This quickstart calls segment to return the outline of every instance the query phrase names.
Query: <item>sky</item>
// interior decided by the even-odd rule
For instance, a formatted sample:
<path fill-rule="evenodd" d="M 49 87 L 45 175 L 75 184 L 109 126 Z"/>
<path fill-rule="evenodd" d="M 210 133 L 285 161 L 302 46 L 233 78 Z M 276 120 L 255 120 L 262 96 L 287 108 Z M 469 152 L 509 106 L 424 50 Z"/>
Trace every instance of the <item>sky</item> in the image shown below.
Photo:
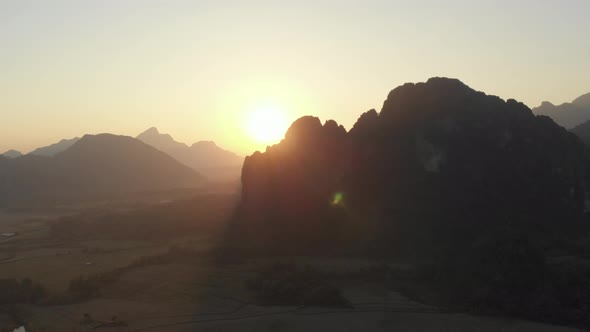
<path fill-rule="evenodd" d="M 106 132 L 134 136 L 153 126 L 188 144 L 201 140 L 212 140 L 222 147 L 246 155 L 271 143 L 259 141 L 248 126 L 260 110 L 279 112 L 286 125 L 302 115 L 316 115 L 323 121 L 332 118 L 349 129 L 361 113 L 372 108 L 379 110 L 389 91 L 406 82 L 420 82 L 434 76 L 456 77 L 476 90 L 521 101 L 533 108 L 546 99 L 558 105 L 590 91 L 590 0 L 543 0 L 351 1 L 300 0 L 296 1 L 150 0 L 0 0 L 0 151 L 15 149 L 25 152 L 66 138 Z M 274 123 L 255 126 L 258 131 Z"/>

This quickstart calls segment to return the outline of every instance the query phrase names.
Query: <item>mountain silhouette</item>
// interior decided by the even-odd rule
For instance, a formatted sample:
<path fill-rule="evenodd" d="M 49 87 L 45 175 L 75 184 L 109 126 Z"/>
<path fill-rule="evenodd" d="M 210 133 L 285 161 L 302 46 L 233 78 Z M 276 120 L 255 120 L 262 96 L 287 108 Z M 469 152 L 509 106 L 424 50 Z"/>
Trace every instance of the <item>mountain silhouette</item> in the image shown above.
<path fill-rule="evenodd" d="M 590 120 L 587 121 L 577 126 L 576 126 L 570 130 L 573 133 L 579 137 L 586 145 L 590 146 Z"/>
<path fill-rule="evenodd" d="M 157 128 L 153 127 L 137 136 L 137 139 L 156 148 L 157 149 L 166 153 L 185 165 L 201 173 L 211 179 L 238 179 L 243 161 L 243 158 L 231 152 L 218 147 L 213 141 L 201 141 L 189 146 L 187 144 L 175 141 L 170 135 L 160 133 Z"/>
<path fill-rule="evenodd" d="M 590 92 L 577 98 L 570 103 L 564 103 L 558 106 L 546 101 L 542 103 L 539 107 L 533 108 L 533 113 L 540 115 L 545 115 L 550 117 L 558 124 L 569 129 L 581 124 L 590 119 Z"/>
<path fill-rule="evenodd" d="M 251 249 L 296 254 L 352 250 L 371 250 L 399 255 L 429 255 L 456 246 L 464 248 L 491 234 L 524 232 L 535 238 L 550 238 L 574 229 L 588 207 L 590 182 L 588 150 L 578 138 L 545 116 L 536 116 L 523 104 L 511 99 L 506 101 L 474 90 L 455 79 L 433 78 L 424 83 L 402 85 L 390 92 L 380 112 L 371 110 L 362 115 L 349 132 L 331 120 L 323 124 L 316 117 L 303 117 L 293 123 L 280 143 L 245 158 L 242 174 L 242 204 L 235 222 L 236 239 Z"/>
<path fill-rule="evenodd" d="M 581 108 L 585 108 L 590 109 L 590 93 L 587 93 L 575 99 L 572 103 L 573 104 Z"/>
<path fill-rule="evenodd" d="M 164 152 L 169 151 L 183 150 L 189 147 L 186 144 L 175 141 L 169 134 L 161 134 L 156 127 L 152 127 L 137 136 L 136 138 L 143 142 L 152 146 Z"/>
<path fill-rule="evenodd" d="M 22 153 L 16 150 L 9 150 L 2 154 L 2 156 L 12 159 L 15 158 L 22 156 Z"/>
<path fill-rule="evenodd" d="M 107 134 L 86 135 L 66 150 L 51 157 L 28 155 L 15 159 L 0 161 L 0 206 L 16 201 L 38 200 L 120 194 L 135 192 L 195 187 L 203 184 L 204 178 L 193 170 L 181 164 L 166 154 L 140 141 L 130 137 Z"/>
<path fill-rule="evenodd" d="M 63 139 L 56 143 L 48 146 L 38 148 L 29 153 L 30 155 L 45 156 L 50 157 L 55 155 L 63 151 L 64 151 L 70 147 L 80 139 L 79 136 L 71 139 Z"/>

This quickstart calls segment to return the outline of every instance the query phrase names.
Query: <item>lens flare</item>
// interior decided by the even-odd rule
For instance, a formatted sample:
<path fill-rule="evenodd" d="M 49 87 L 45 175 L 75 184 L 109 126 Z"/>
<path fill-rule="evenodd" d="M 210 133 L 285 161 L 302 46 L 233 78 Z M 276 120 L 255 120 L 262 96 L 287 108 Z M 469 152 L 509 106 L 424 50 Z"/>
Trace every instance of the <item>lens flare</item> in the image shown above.
<path fill-rule="evenodd" d="M 331 205 L 336 206 L 342 206 L 343 204 L 344 194 L 341 192 L 336 192 L 333 196 L 331 201 Z"/>

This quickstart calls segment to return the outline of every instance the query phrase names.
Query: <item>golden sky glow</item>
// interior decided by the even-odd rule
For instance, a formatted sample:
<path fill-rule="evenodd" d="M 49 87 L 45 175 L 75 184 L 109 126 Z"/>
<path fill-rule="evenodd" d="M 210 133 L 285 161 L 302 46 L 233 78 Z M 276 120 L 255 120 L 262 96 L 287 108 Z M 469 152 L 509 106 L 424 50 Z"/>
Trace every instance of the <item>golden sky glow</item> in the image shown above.
<path fill-rule="evenodd" d="M 515 98 L 533 107 L 545 99 L 559 104 L 590 91 L 590 43 L 588 38 L 590 3 L 586 0 L 550 1 L 525 0 L 471 1 L 465 0 L 375 1 L 260 1 L 111 0 L 91 1 L 65 0 L 7 0 L 0 3 L 0 152 L 12 148 L 27 152 L 37 147 L 87 133 L 108 132 L 133 136 L 153 126 L 188 144 L 201 140 L 214 140 L 221 146 L 241 154 L 248 154 L 275 140 L 275 130 L 303 115 L 317 115 L 323 120 L 334 119 L 349 129 L 361 113 L 371 108 L 379 109 L 390 90 L 403 83 L 424 81 L 433 76 L 456 77 L 476 89 L 505 98 Z M 251 123 L 265 103 L 271 104 L 283 119 L 255 125 Z"/>
<path fill-rule="evenodd" d="M 265 105 L 253 110 L 249 115 L 248 121 L 246 124 L 249 135 L 258 143 L 267 144 L 274 144 L 280 141 L 283 137 L 290 124 L 287 119 L 283 110 L 280 106 L 270 105 Z"/>

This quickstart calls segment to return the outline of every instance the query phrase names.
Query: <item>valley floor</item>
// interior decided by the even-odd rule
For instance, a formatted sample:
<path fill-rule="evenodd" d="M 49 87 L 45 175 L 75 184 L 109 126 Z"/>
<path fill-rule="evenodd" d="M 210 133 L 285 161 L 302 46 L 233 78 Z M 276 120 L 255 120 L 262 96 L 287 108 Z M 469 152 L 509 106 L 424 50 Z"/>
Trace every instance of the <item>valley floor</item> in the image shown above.
<path fill-rule="evenodd" d="M 343 282 L 339 285 L 343 291 L 343 295 L 353 303 L 355 309 L 341 309 L 287 306 L 259 306 L 251 294 L 244 289 L 241 282 L 249 276 L 250 266 L 242 265 L 219 267 L 178 264 L 168 264 L 140 268 L 126 273 L 116 282 L 105 289 L 101 297 L 80 304 L 60 306 L 36 306 L 28 307 L 30 331 L 90 331 L 103 323 L 110 323 L 114 315 L 127 326 L 120 327 L 101 327 L 102 331 L 313 331 L 545 331 L 577 331 L 573 329 L 518 320 L 442 312 L 434 308 L 416 303 L 395 292 L 369 282 Z M 83 322 L 85 314 L 89 314 L 94 322 L 87 324 Z"/>
<path fill-rule="evenodd" d="M 326 258 L 322 259 L 288 258 L 328 273 L 344 276 L 335 281 L 343 296 L 353 305 L 354 309 L 261 305 L 255 292 L 244 285 L 255 276 L 260 267 L 272 260 L 253 260 L 221 264 L 207 256 L 215 241 L 209 236 L 193 233 L 165 240 L 115 240 L 106 238 L 81 238 L 57 236 L 51 230 L 54 217 L 1 215 L 0 231 L 18 232 L 16 236 L 0 240 L 0 279 L 13 278 L 29 278 L 42 284 L 51 294 L 60 294 L 66 290 L 70 281 L 80 276 L 92 276 L 117 270 L 116 275 L 102 284 L 98 295 L 86 300 L 64 305 L 53 304 L 17 305 L 18 315 L 24 321 L 28 331 L 160 331 L 374 331 L 515 331 L 565 332 L 577 329 L 504 318 L 476 316 L 450 312 L 412 301 L 378 281 L 345 277 L 350 273 L 384 263 L 371 260 Z M 0 314 L 0 327 L 12 328 L 16 325 L 10 314 Z M 197 254 L 192 258 L 174 254 L 176 245 L 186 248 Z"/>

